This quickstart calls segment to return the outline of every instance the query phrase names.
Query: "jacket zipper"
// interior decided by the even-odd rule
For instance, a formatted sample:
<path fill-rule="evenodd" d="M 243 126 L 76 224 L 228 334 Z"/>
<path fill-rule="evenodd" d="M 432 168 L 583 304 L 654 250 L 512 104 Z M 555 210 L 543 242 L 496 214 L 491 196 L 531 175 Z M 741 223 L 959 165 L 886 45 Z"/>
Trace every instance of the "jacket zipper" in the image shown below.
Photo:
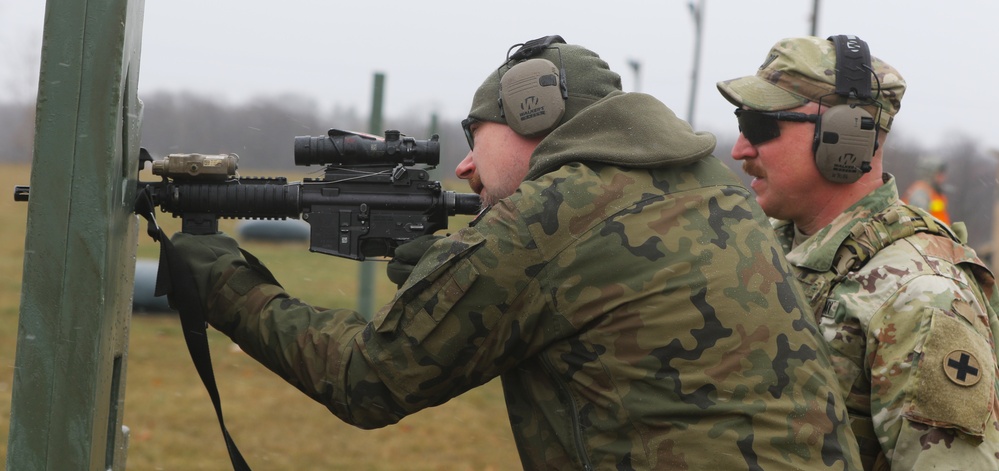
<path fill-rule="evenodd" d="M 593 468 L 585 451 L 580 423 L 578 408 L 575 399 L 570 393 L 568 386 L 557 372 L 549 357 L 546 353 L 541 353 L 543 367 L 548 373 L 558 390 L 561 396 L 567 398 L 573 438 L 577 453 L 585 471 L 592 471 Z"/>

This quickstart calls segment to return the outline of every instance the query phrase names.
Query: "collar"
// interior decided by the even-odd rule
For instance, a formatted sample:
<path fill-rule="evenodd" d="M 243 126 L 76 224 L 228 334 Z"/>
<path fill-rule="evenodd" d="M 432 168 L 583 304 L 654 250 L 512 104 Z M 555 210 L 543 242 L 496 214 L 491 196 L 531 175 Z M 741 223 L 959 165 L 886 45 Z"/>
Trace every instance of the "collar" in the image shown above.
<path fill-rule="evenodd" d="M 856 225 L 865 222 L 875 215 L 898 203 L 899 199 L 894 177 L 886 173 L 884 177 L 884 184 L 860 200 L 834 219 L 831 223 L 788 252 L 786 258 L 793 265 L 819 272 L 825 272 L 831 269 L 836 253 Z M 790 221 L 780 221 L 775 224 L 775 229 L 780 237 L 789 241 L 793 238 L 794 226 Z"/>

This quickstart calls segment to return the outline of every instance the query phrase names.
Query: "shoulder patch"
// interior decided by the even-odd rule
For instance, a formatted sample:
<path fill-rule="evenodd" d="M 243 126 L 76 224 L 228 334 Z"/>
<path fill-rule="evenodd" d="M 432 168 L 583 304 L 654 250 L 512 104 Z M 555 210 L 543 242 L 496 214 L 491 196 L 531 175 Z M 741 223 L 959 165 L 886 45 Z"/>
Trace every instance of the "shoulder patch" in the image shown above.
<path fill-rule="evenodd" d="M 937 427 L 957 429 L 973 436 L 982 437 L 994 411 L 996 363 L 987 339 L 960 318 L 941 311 L 932 314 L 930 331 L 921 349 L 919 362 L 916 368 L 915 379 L 910 395 L 910 403 L 905 407 L 904 415 L 912 421 Z"/>

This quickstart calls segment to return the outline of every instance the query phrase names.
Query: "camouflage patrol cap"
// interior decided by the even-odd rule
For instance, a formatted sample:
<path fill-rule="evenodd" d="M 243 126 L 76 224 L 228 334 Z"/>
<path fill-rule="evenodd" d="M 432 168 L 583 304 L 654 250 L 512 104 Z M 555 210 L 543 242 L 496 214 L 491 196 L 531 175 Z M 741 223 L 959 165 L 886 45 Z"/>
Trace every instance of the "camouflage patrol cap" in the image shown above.
<path fill-rule="evenodd" d="M 556 67 L 560 66 L 565 70 L 563 79 L 567 86 L 568 98 L 565 104 L 565 111 L 561 119 L 555 127 L 560 126 L 589 105 L 613 92 L 622 90 L 621 76 L 610 70 L 609 65 L 595 53 L 581 46 L 561 43 L 551 45 L 533 58 L 549 59 Z M 485 80 L 475 92 L 468 117 L 480 121 L 488 121 L 507 124 L 500 112 L 499 93 L 501 76 L 512 67 L 521 61 L 505 61 L 499 68 L 490 71 Z"/>
<path fill-rule="evenodd" d="M 824 105 L 845 104 L 846 98 L 835 94 L 836 68 L 836 51 L 833 41 L 812 36 L 782 39 L 775 44 L 755 75 L 718 82 L 716 87 L 726 99 L 737 106 L 764 111 L 786 110 L 821 100 Z M 871 66 L 877 79 L 872 78 L 872 94 L 883 110 L 879 119 L 879 126 L 889 132 L 894 117 L 900 108 L 900 103 L 906 87 L 905 81 L 893 67 L 871 55 Z M 878 110 L 875 105 L 863 106 L 873 116 L 878 116 Z"/>

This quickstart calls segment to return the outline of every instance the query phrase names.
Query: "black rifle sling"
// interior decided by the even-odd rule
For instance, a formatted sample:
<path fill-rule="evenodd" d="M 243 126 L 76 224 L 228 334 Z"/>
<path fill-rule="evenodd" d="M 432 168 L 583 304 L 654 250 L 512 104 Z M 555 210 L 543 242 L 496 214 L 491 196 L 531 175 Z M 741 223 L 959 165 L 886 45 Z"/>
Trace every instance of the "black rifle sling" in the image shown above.
<path fill-rule="evenodd" d="M 169 295 L 179 313 L 185 340 L 194 365 L 213 403 L 233 468 L 237 471 L 251 471 L 227 430 L 224 422 L 220 399 L 213 371 L 207 337 L 207 325 L 204 310 L 199 301 L 198 291 L 189 267 L 177 254 L 172 243 L 155 221 L 154 208 L 148 192 L 144 190 L 137 197 L 135 212 L 148 220 L 147 232 L 154 240 L 160 242 L 160 256 L 154 296 Z"/>

